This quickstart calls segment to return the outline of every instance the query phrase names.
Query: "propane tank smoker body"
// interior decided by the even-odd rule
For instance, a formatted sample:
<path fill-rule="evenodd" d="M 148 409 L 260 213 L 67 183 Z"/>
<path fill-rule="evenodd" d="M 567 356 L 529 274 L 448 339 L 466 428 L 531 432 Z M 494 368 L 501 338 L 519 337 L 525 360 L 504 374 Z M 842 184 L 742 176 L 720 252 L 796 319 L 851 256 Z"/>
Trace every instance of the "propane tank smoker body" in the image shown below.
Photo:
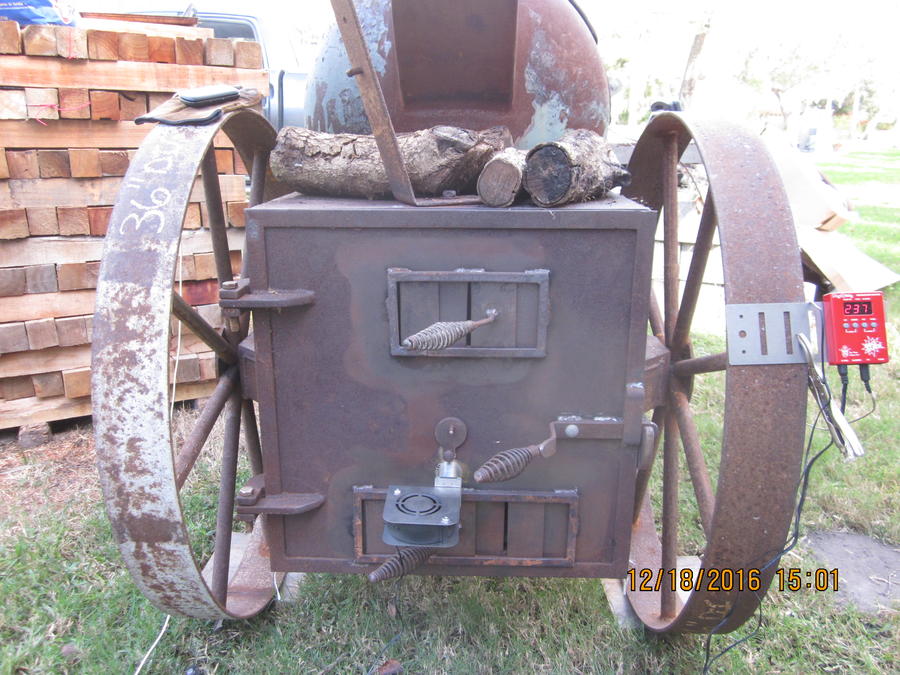
<path fill-rule="evenodd" d="M 643 435 L 645 341 L 655 212 L 619 196 L 560 209 L 461 207 L 417 208 L 394 203 L 288 196 L 248 209 L 249 297 L 290 297 L 305 288 L 315 294 L 314 303 L 295 307 L 255 306 L 253 344 L 244 345 L 242 364 L 246 393 L 259 401 L 265 483 L 239 492 L 238 513 L 264 513 L 273 570 L 364 573 L 393 554 L 401 543 L 440 546 L 419 572 L 464 575 L 623 577 L 627 567 L 637 462 Z M 475 483 L 472 472 L 500 451 L 533 446 L 546 451 L 514 478 L 499 482 Z M 438 342 L 409 340 L 424 333 Z"/>

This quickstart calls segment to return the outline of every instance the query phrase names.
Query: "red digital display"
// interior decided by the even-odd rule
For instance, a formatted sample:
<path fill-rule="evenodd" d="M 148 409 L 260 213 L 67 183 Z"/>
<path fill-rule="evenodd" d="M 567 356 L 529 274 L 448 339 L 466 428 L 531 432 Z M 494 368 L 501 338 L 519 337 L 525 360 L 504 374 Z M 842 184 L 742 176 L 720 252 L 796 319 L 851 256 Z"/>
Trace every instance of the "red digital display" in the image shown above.
<path fill-rule="evenodd" d="M 836 292 L 824 296 L 823 300 L 826 349 L 828 361 L 834 365 L 867 364 L 885 363 L 889 360 L 883 294 L 880 292 Z"/>
<path fill-rule="evenodd" d="M 852 302 L 843 302 L 843 314 L 856 316 L 867 315 L 871 315 L 873 312 L 873 306 L 871 301 L 856 301 Z"/>

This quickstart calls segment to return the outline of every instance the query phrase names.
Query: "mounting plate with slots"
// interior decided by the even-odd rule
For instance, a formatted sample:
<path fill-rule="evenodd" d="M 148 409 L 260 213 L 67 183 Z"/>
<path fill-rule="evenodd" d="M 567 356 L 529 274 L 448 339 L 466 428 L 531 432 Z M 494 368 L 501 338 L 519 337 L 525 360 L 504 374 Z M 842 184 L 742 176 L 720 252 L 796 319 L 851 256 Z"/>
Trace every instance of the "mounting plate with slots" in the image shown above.
<path fill-rule="evenodd" d="M 726 305 L 726 327 L 728 358 L 730 365 L 760 365 L 804 363 L 805 359 L 796 338 L 798 334 L 810 335 L 809 313 L 813 305 L 807 302 L 792 303 L 758 303 Z"/>

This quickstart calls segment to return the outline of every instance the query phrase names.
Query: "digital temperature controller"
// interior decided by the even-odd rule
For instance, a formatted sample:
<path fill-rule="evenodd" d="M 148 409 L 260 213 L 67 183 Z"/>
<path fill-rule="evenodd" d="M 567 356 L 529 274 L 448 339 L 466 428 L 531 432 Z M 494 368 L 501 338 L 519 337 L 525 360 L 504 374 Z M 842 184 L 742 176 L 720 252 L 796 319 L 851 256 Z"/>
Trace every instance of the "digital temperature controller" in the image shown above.
<path fill-rule="evenodd" d="M 823 299 L 827 358 L 831 365 L 864 364 L 876 364 L 888 362 L 888 356 L 883 295 L 880 291 L 863 293 L 833 293 L 825 295 Z"/>

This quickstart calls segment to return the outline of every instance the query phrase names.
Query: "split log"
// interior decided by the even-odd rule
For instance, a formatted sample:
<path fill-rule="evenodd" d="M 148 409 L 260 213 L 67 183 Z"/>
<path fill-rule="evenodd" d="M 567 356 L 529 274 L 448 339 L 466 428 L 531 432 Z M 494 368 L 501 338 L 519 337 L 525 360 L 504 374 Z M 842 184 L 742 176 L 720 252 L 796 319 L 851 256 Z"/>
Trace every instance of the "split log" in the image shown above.
<path fill-rule="evenodd" d="M 615 187 L 629 185 L 631 175 L 617 160 L 612 148 L 599 134 L 588 130 L 568 130 L 559 141 L 538 144 L 528 153 L 526 166 L 525 187 L 535 203 L 540 206 L 549 207 L 599 198 Z"/>
<path fill-rule="evenodd" d="M 348 134 L 329 134 L 296 127 L 285 127 L 279 133 L 271 158 L 271 167 L 276 179 L 303 193 L 344 197 L 389 198 L 391 193 L 386 173 L 373 136 Z M 415 192 L 422 196 L 439 196 L 449 190 L 464 193 L 473 189 L 477 177 L 484 165 L 495 152 L 509 146 L 511 142 L 509 131 L 504 127 L 496 127 L 479 132 L 448 126 L 437 126 L 432 128 L 398 135 L 399 146 Z"/>
<path fill-rule="evenodd" d="M 477 181 L 477 192 L 482 201 L 486 204 L 493 207 L 504 207 L 512 205 L 521 194 L 526 165 L 526 158 L 527 152 L 511 147 L 496 153 L 487 163 L 482 170 Z"/>

